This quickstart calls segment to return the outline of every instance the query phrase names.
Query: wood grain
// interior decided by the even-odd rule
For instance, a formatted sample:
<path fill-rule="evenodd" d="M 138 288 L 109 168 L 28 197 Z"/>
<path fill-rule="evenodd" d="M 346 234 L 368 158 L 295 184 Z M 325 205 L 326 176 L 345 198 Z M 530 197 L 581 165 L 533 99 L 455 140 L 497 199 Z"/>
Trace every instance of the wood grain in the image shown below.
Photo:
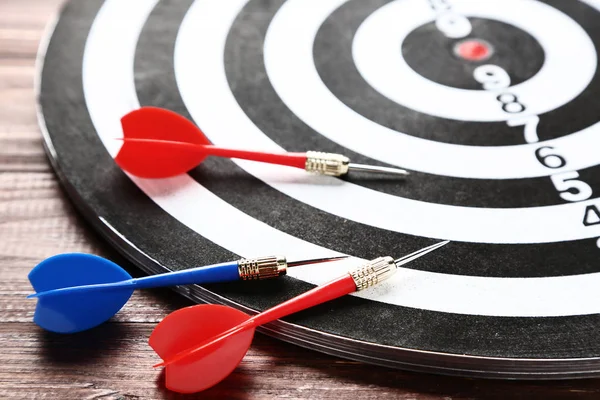
<path fill-rule="evenodd" d="M 546 398 L 600 398 L 600 380 L 591 380 L 538 383 L 473 380 L 409 373 L 366 365 L 313 352 L 257 334 L 255 341 L 239 368 L 226 381 L 199 395 L 177 396 L 164 389 L 161 372 L 151 367 L 158 359 L 147 343 L 147 338 L 157 322 L 170 312 L 191 303 L 167 289 L 136 292 L 129 302 L 113 320 L 96 329 L 76 335 L 56 335 L 40 330 L 32 321 L 35 302 L 24 299 L 31 289 L 26 275 L 37 262 L 56 253 L 74 251 L 95 253 L 122 263 L 135 277 L 141 274 L 99 239 L 76 212 L 60 188 L 45 156 L 36 118 L 33 88 L 34 62 L 39 41 L 46 23 L 58 8 L 60 0 L 1 0 L 0 8 L 0 399 L 139 399 L 196 398 L 259 399 L 283 398 L 290 399 L 390 398 L 399 399 L 467 399 L 490 398 L 507 399 Z"/>

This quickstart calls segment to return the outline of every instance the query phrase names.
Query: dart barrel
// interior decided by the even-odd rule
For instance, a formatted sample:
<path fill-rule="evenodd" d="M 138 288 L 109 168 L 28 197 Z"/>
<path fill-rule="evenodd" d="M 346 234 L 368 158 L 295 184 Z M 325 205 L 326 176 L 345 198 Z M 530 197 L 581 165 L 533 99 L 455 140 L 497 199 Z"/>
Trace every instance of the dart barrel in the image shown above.
<path fill-rule="evenodd" d="M 313 151 L 308 151 L 306 154 L 305 170 L 309 172 L 314 172 L 326 175 L 335 176 L 339 176 L 348 173 L 350 161 L 348 157 L 339 154 Z"/>
<path fill-rule="evenodd" d="M 265 256 L 267 257 L 262 257 L 246 259 L 240 259 L 238 262 L 238 267 L 239 275 L 242 280 L 258 280 L 276 278 L 285 275 L 287 272 L 287 262 L 285 257 L 279 256 Z"/>
<path fill-rule="evenodd" d="M 397 269 L 396 265 L 392 257 L 387 256 L 374 259 L 356 269 L 350 273 L 358 291 L 369 288 L 387 279 L 395 273 Z"/>

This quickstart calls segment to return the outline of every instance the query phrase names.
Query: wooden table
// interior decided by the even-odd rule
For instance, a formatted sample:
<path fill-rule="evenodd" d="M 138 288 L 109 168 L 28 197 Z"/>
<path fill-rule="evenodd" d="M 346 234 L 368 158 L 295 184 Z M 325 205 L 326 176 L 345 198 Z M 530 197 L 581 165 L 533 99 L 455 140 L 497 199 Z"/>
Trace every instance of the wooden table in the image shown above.
<path fill-rule="evenodd" d="M 24 299 L 32 291 L 26 276 L 31 268 L 45 258 L 61 252 L 81 251 L 98 254 L 114 260 L 127 267 L 134 276 L 142 275 L 102 241 L 76 212 L 59 185 L 45 155 L 37 123 L 33 90 L 34 61 L 39 41 L 46 23 L 59 6 L 61 0 L 0 0 L 0 398 L 97 399 L 147 399 L 180 398 L 165 390 L 161 372 L 151 367 L 158 359 L 147 343 L 147 338 L 156 324 L 172 310 L 191 304 L 169 290 L 149 290 L 135 294 L 114 320 L 98 328 L 76 335 L 55 335 L 41 330 L 31 321 L 36 301 Z M 534 394 L 542 398 L 600 398 L 600 380 L 565 381 L 541 383 L 473 380 L 409 373 L 367 365 L 327 356 L 257 334 L 253 346 L 237 370 L 223 382 L 198 396 L 180 396 L 186 398 L 268 399 L 273 398 L 383 398 L 410 399 L 531 398 Z"/>

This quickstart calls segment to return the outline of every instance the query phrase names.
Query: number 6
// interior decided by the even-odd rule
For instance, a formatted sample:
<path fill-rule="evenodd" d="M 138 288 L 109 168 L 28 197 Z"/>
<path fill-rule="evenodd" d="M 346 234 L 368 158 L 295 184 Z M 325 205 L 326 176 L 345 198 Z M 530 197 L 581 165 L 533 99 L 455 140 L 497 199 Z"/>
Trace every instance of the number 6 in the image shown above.
<path fill-rule="evenodd" d="M 566 164 L 566 160 L 559 155 L 548 153 L 550 154 L 542 155 L 542 151 L 546 149 L 553 150 L 555 148 L 548 146 L 538 148 L 535 152 L 536 157 L 541 164 L 548 168 L 556 169 L 564 167 Z"/>
<path fill-rule="evenodd" d="M 593 193 L 592 188 L 587 183 L 575 179 L 579 177 L 578 171 L 568 171 L 558 174 L 552 175 L 551 179 L 555 187 L 560 192 L 560 197 L 567 201 L 572 201 L 572 202 L 585 200 L 591 197 Z M 568 191 L 570 189 L 575 189 L 576 193 Z"/>

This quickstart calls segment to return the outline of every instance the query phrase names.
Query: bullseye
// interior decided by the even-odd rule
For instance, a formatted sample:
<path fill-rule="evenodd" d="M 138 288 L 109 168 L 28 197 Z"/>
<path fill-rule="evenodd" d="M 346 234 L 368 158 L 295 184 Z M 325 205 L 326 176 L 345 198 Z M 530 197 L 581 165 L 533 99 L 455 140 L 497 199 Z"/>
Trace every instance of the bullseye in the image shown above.
<path fill-rule="evenodd" d="M 488 43 L 482 40 L 478 39 L 469 39 L 457 43 L 454 48 L 455 55 L 463 59 L 468 61 L 477 62 L 489 59 L 493 54 L 493 47 Z"/>

